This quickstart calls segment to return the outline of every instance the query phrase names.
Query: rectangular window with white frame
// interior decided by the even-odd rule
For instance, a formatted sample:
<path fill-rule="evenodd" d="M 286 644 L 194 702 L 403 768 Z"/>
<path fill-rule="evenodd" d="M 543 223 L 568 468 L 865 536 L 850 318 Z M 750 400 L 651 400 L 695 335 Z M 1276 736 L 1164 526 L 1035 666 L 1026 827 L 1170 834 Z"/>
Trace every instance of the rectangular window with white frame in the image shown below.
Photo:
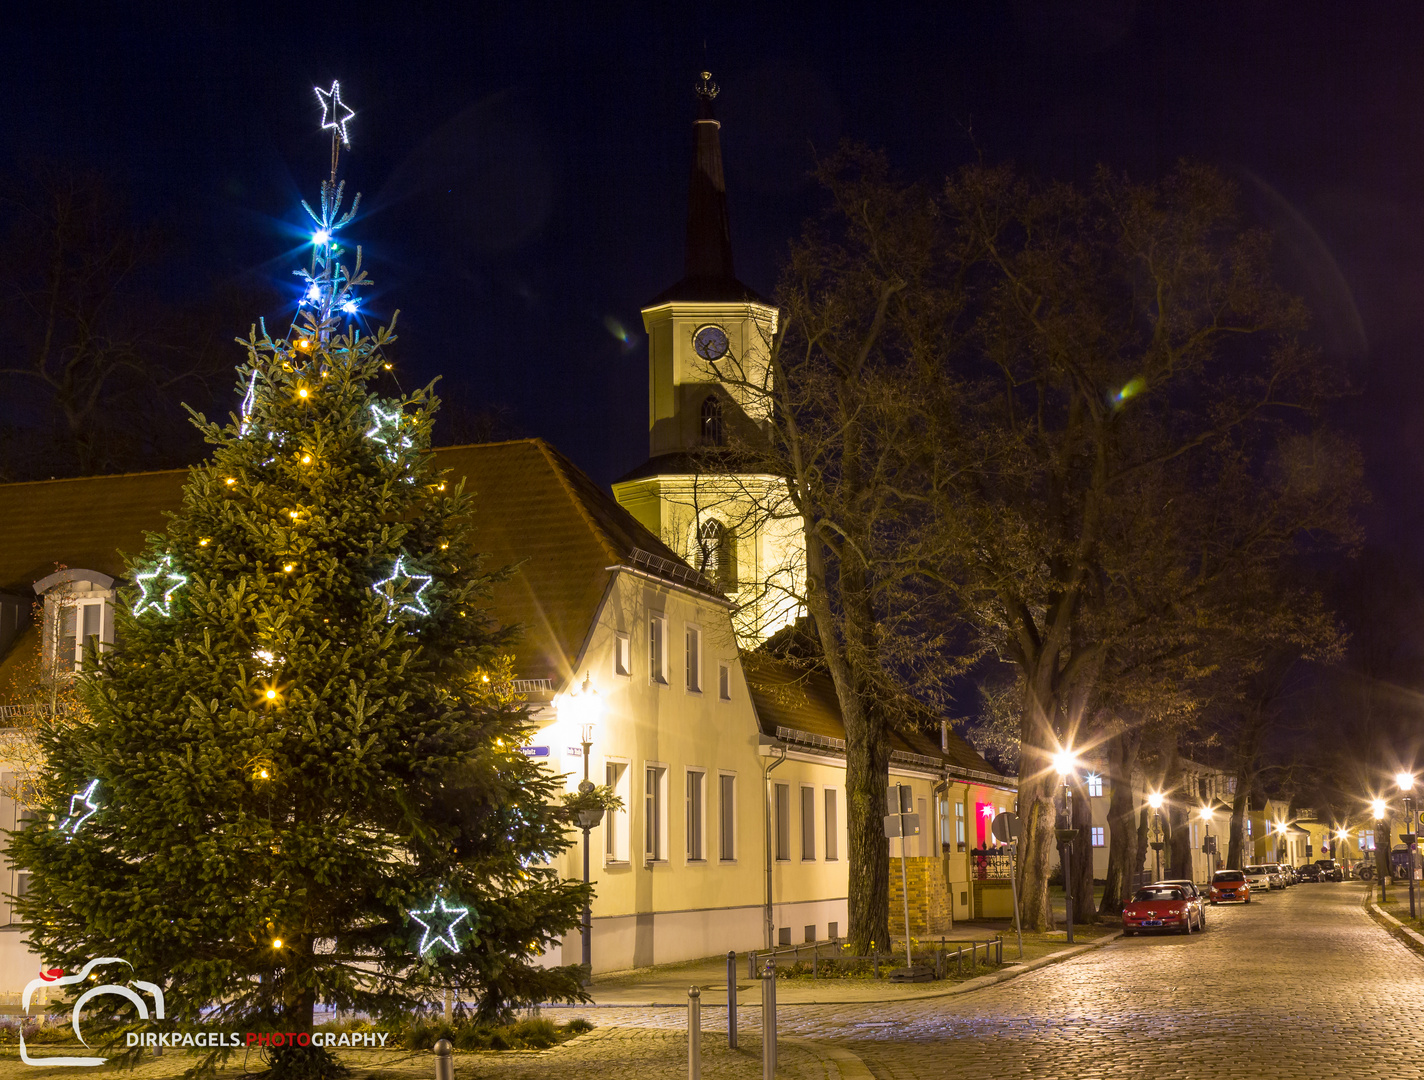
<path fill-rule="evenodd" d="M 955 839 L 957 851 L 962 852 L 966 850 L 966 811 L 964 803 L 958 801 L 955 805 Z"/>
<path fill-rule="evenodd" d="M 700 693 L 702 689 L 701 668 L 702 653 L 701 646 L 701 633 L 698 627 L 689 624 L 685 626 L 685 647 L 684 651 L 685 687 L 688 692 Z"/>
<path fill-rule="evenodd" d="M 728 664 L 719 664 L 719 698 L 723 701 L 731 701 L 731 670 Z"/>
<path fill-rule="evenodd" d="M 666 834 L 666 794 L 665 789 L 667 769 L 661 765 L 648 764 L 645 768 L 644 797 L 644 862 L 657 862 L 666 860 L 665 838 Z"/>
<path fill-rule="evenodd" d="M 1092 797 L 1103 797 L 1103 781 L 1101 775 L 1094 773 L 1090 773 L 1086 779 L 1087 796 Z"/>
<path fill-rule="evenodd" d="M 791 789 L 789 784 L 774 784 L 775 844 L 775 861 L 791 861 Z"/>
<path fill-rule="evenodd" d="M 101 652 L 108 643 L 104 639 L 105 610 L 106 602 L 101 598 L 89 600 L 74 600 L 66 598 L 55 605 L 55 619 L 51 638 L 54 650 L 54 671 L 61 674 L 81 670 L 85 646 L 91 642 Z"/>
<path fill-rule="evenodd" d="M 1093 847 L 1105 847 L 1105 827 L 1097 826 L 1091 827 L 1091 843 Z"/>
<path fill-rule="evenodd" d="M 686 772 L 685 795 L 686 860 L 690 862 L 705 862 L 704 848 L 705 788 L 706 776 L 705 771 L 698 769 L 690 769 Z"/>
<path fill-rule="evenodd" d="M 605 761 L 605 784 L 622 802 L 623 809 L 610 809 L 605 812 L 604 823 L 604 856 L 607 863 L 622 863 L 628 861 L 628 809 L 629 803 L 628 782 L 628 762 Z"/>
<path fill-rule="evenodd" d="M 816 795 L 814 786 L 801 786 L 800 791 L 801 835 L 801 861 L 814 861 L 816 857 L 816 815 L 815 811 Z"/>
<path fill-rule="evenodd" d="M 613 664 L 614 674 L 620 676 L 631 676 L 631 643 L 629 633 L 618 631 L 614 633 L 613 652 Z"/>
<path fill-rule="evenodd" d="M 657 684 L 667 684 L 666 657 L 666 618 L 654 614 L 649 620 L 649 642 L 650 682 Z"/>
<path fill-rule="evenodd" d="M 719 859 L 724 862 L 734 861 L 736 857 L 736 774 L 720 774 L 718 778 L 719 792 L 718 810 L 719 818 Z"/>
<path fill-rule="evenodd" d="M 828 787 L 824 791 L 824 857 L 826 861 L 838 861 L 839 836 L 838 793 L 836 788 Z"/>

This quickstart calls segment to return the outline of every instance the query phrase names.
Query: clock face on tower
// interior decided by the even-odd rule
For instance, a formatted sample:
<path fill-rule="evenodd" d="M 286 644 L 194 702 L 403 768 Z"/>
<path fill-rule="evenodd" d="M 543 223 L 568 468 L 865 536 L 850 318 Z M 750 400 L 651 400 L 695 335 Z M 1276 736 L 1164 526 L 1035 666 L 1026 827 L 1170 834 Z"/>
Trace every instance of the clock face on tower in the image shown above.
<path fill-rule="evenodd" d="M 694 348 L 698 356 L 707 361 L 712 362 L 720 359 L 727 354 L 729 346 L 728 337 L 723 329 L 714 325 L 707 325 L 697 331 L 694 337 Z"/>

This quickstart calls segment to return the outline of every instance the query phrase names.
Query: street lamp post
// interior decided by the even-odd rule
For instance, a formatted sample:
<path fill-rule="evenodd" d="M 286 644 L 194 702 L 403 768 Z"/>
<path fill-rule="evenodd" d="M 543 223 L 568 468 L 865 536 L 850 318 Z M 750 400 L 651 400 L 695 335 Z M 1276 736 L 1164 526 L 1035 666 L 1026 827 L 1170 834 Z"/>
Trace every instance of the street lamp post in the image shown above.
<path fill-rule="evenodd" d="M 1336 840 L 1334 856 L 1339 865 L 1342 881 L 1346 875 L 1344 864 L 1346 860 L 1348 848 L 1348 830 L 1340 827 L 1336 832 Z"/>
<path fill-rule="evenodd" d="M 1276 863 L 1279 865 L 1288 863 L 1287 852 L 1286 825 L 1282 822 L 1277 821 L 1274 825 L 1274 830 L 1277 836 L 1277 858 Z M 1282 872 L 1283 886 L 1289 882 L 1284 870 Z"/>
<path fill-rule="evenodd" d="M 1073 826 L 1073 805 L 1070 778 L 1074 776 L 1077 763 L 1072 751 L 1062 751 L 1054 756 L 1053 764 L 1060 777 L 1063 797 L 1063 813 L 1056 831 L 1060 846 L 1060 860 L 1063 874 L 1065 901 L 1066 940 L 1068 944 L 1074 943 L 1073 914 L 1072 850 L 1077 831 Z"/>
<path fill-rule="evenodd" d="M 1416 828 L 1414 799 L 1411 793 L 1414 785 L 1414 777 L 1410 773 L 1402 772 L 1396 775 L 1396 781 L 1403 794 L 1402 800 L 1405 817 L 1405 825 L 1406 831 L 1402 838 L 1405 844 L 1408 857 L 1408 867 L 1410 910 L 1411 918 L 1417 918 L 1415 887 L 1415 852 Z"/>
<path fill-rule="evenodd" d="M 583 778 L 578 787 L 580 795 L 588 795 L 596 789 L 590 778 L 590 759 L 598 708 L 598 696 L 587 673 L 581 687 L 572 690 L 557 703 L 562 716 L 580 723 L 580 738 L 583 762 Z M 579 811 L 578 820 L 583 836 L 583 881 L 586 887 L 590 884 L 590 833 L 603 819 L 603 809 L 586 808 Z M 586 891 L 581 920 L 581 961 L 586 986 L 591 979 L 591 899 Z"/>
<path fill-rule="evenodd" d="M 1206 856 L 1207 868 L 1207 882 L 1210 883 L 1215 869 L 1214 851 L 1212 849 L 1210 829 L 1213 818 L 1213 813 L 1210 807 L 1203 805 L 1199 811 L 1199 816 L 1204 825 L 1203 852 Z"/>
<path fill-rule="evenodd" d="M 1385 849 L 1382 856 L 1378 849 L 1379 839 L 1381 832 L 1380 824 L 1384 820 L 1386 812 L 1386 802 L 1382 799 L 1377 798 L 1372 801 L 1373 818 L 1375 822 L 1376 870 L 1380 886 L 1380 904 L 1386 903 L 1386 880 L 1389 875 L 1389 851 L 1390 847 L 1387 830 L 1385 833 Z M 1380 869 L 1381 856 L 1383 857 L 1384 869 Z"/>
<path fill-rule="evenodd" d="M 1161 810 L 1164 799 L 1161 793 L 1155 791 L 1149 794 L 1148 800 L 1149 806 L 1154 810 L 1154 834 L 1156 839 L 1152 841 L 1151 845 L 1155 852 L 1156 872 L 1154 880 L 1161 880 L 1161 854 L 1164 846 Z"/>

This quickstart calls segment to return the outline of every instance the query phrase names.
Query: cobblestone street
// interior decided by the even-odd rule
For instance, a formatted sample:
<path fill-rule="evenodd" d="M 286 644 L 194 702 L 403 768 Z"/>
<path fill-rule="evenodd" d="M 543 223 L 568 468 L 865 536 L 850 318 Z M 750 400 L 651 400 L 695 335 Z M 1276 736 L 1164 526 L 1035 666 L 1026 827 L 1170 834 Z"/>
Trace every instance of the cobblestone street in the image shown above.
<path fill-rule="evenodd" d="M 972 994 L 883 1005 L 782 1006 L 781 1033 L 854 1052 L 877 1078 L 1048 1078 L 1167 1077 L 1221 1073 L 1252 1078 L 1362 1076 L 1424 1077 L 1415 1031 L 1424 1011 L 1424 960 L 1391 938 L 1362 909 L 1363 884 L 1301 884 L 1244 906 L 1209 908 L 1205 934 L 1130 938 Z M 599 1023 L 667 1028 L 686 1021 L 682 1010 L 595 1010 L 589 1014 Z M 722 1036 L 726 1014 L 709 1010 L 703 1019 L 708 1043 Z M 742 1031 L 759 1037 L 759 1009 L 743 1010 Z"/>

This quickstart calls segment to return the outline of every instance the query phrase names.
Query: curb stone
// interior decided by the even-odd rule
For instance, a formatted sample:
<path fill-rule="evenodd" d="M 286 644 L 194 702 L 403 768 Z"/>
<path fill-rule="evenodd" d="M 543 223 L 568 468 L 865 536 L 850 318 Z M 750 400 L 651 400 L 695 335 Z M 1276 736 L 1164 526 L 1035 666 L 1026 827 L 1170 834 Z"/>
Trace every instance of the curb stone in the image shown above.
<path fill-rule="evenodd" d="M 861 1058 L 849 1050 L 833 1044 L 797 1037 L 779 1036 L 778 1041 L 803 1048 L 817 1057 L 820 1061 L 833 1067 L 841 1080 L 874 1080 L 874 1075 Z"/>
<path fill-rule="evenodd" d="M 1003 968 L 998 972 L 959 983 L 948 989 L 918 995 L 879 999 L 779 1002 L 777 1008 L 798 1008 L 804 1006 L 893 1004 L 942 998 L 970 992 L 1007 981 L 1028 972 L 1071 959 L 1114 942 L 1123 935 L 1119 929 L 1095 941 L 1069 947 L 1025 963 Z M 541 1005 L 541 1009 L 591 1009 L 687 1008 L 686 998 L 676 1001 L 663 1001 L 592 1003 L 577 1005 L 558 1003 Z M 760 1009 L 760 1000 L 739 1000 L 738 1010 Z M 727 1008 L 725 1003 L 702 1002 L 703 1011 Z"/>

